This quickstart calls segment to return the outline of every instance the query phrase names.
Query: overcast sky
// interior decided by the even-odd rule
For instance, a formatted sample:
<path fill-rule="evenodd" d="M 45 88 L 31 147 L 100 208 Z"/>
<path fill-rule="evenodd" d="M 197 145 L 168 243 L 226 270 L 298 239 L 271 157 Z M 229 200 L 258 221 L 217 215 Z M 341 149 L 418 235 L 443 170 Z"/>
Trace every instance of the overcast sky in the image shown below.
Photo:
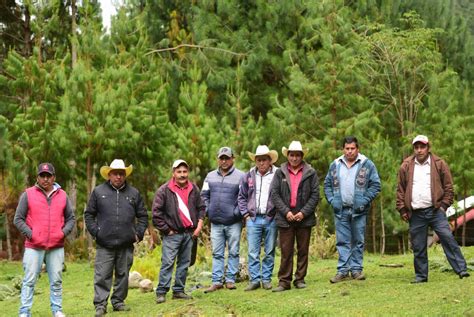
<path fill-rule="evenodd" d="M 104 27 L 106 27 L 109 31 L 110 29 L 110 18 L 112 14 L 113 16 L 116 12 L 115 6 L 121 3 L 121 1 L 119 0 L 98 0 L 101 4 L 103 23 Z"/>

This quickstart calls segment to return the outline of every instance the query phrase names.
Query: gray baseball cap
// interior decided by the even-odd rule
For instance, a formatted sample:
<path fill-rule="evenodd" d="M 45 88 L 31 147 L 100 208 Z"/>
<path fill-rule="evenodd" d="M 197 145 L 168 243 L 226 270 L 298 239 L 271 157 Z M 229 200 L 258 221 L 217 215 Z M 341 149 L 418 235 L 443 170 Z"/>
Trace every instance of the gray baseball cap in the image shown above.
<path fill-rule="evenodd" d="M 222 156 L 226 156 L 230 158 L 234 156 L 233 153 L 232 149 L 229 147 L 221 147 L 218 152 L 217 157 L 217 158 L 221 158 Z"/>

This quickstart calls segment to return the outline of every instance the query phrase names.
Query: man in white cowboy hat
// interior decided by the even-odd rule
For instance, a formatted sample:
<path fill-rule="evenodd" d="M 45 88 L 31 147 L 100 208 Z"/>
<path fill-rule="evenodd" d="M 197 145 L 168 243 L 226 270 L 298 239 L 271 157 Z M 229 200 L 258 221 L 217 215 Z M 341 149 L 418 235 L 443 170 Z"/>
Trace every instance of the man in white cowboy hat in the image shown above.
<path fill-rule="evenodd" d="M 428 257 L 427 246 L 428 226 L 438 235 L 448 261 L 456 274 L 462 279 L 471 276 L 467 271 L 467 264 L 459 246 L 453 236 L 445 213 L 448 207 L 452 204 L 454 195 L 452 177 L 447 163 L 441 158 L 430 152 L 430 143 L 426 135 L 418 135 L 412 140 L 413 154 L 403 161 L 398 172 L 398 181 L 396 203 L 396 207 L 402 219 L 409 223 L 410 236 L 414 257 L 415 278 L 412 283 L 424 283 L 428 281 Z"/>
<path fill-rule="evenodd" d="M 95 316 L 103 316 L 107 311 L 107 304 L 112 284 L 114 270 L 115 276 L 114 288 L 111 300 L 114 311 L 129 311 L 130 309 L 124 302 L 128 293 L 128 283 L 129 271 L 133 262 L 134 243 L 142 240 L 148 225 L 148 215 L 139 191 L 127 183 L 126 178 L 132 173 L 133 165 L 126 167 L 124 161 L 120 159 L 114 159 L 110 165 L 101 167 L 100 174 L 107 181 L 93 189 L 84 215 L 87 229 L 95 240 L 97 249 L 95 262 L 94 281 L 94 304 L 96 311 Z"/>
<path fill-rule="evenodd" d="M 277 161 L 278 155 L 275 150 L 271 150 L 265 145 L 259 145 L 256 150 L 255 154 L 248 152 L 250 159 L 255 162 L 255 166 L 250 169 L 241 180 L 238 201 L 240 211 L 245 221 L 247 229 L 248 253 L 248 267 L 250 278 L 250 283 L 244 291 L 251 291 L 262 287 L 267 290 L 272 289 L 271 278 L 273 273 L 276 241 L 277 235 L 277 228 L 274 218 L 274 207 L 270 197 L 270 193 L 271 183 L 277 169 L 273 164 Z M 260 252 L 262 242 L 264 246 L 264 258 L 260 261 Z"/>
<path fill-rule="evenodd" d="M 223 283 L 225 280 L 225 287 L 230 290 L 236 289 L 235 283 L 239 264 L 239 257 L 240 241 L 242 225 L 242 218 L 237 203 L 240 179 L 245 174 L 234 166 L 234 153 L 230 147 L 225 146 L 220 148 L 217 155 L 218 169 L 212 171 L 207 174 L 202 187 L 201 196 L 206 205 L 206 211 L 211 223 L 212 265 L 212 285 L 204 293 L 210 293 L 218 290 L 224 287 Z M 225 259 L 225 251 L 227 245 L 228 251 L 228 257 L 226 273 L 224 277 Z"/>
<path fill-rule="evenodd" d="M 381 189 L 381 182 L 376 168 L 373 162 L 359 152 L 359 146 L 357 138 L 353 136 L 345 136 L 342 141 L 342 148 L 343 154 L 334 160 L 331 164 L 324 182 L 324 189 L 327 200 L 334 210 L 334 218 L 336 233 L 336 246 L 339 256 L 336 275 L 330 279 L 330 283 L 338 283 L 352 278 L 356 280 L 366 280 L 363 271 L 363 258 L 365 239 L 366 220 L 371 204 Z"/>
<path fill-rule="evenodd" d="M 293 260 L 295 239 L 297 247 L 297 265 L 293 281 L 294 286 L 299 289 L 306 288 L 305 278 L 307 271 L 311 229 L 316 223 L 315 210 L 319 200 L 319 183 L 316 171 L 307 163 L 303 159 L 309 149 L 303 149 L 300 141 L 291 141 L 289 148 L 283 147 L 282 152 L 288 161 L 282 165 L 276 172 L 271 187 L 271 196 L 276 212 L 275 220 L 279 230 L 281 253 L 281 262 L 278 274 L 279 284 L 272 292 L 278 292 L 290 290 L 293 276 Z"/>
<path fill-rule="evenodd" d="M 156 303 L 160 304 L 166 302 L 166 293 L 170 290 L 173 269 L 176 260 L 176 269 L 174 285 L 172 288 L 173 293 L 172 298 L 187 300 L 193 298 L 185 292 L 185 286 L 188 268 L 191 262 L 191 256 L 193 243 L 193 239 L 197 239 L 201 231 L 205 214 L 205 205 L 200 196 L 199 188 L 188 180 L 189 165 L 186 161 L 179 159 L 172 164 L 172 178 L 158 189 L 155 195 L 152 207 L 152 220 L 154 225 L 160 232 L 162 236 L 162 249 L 161 266 L 158 286 L 156 289 Z"/>

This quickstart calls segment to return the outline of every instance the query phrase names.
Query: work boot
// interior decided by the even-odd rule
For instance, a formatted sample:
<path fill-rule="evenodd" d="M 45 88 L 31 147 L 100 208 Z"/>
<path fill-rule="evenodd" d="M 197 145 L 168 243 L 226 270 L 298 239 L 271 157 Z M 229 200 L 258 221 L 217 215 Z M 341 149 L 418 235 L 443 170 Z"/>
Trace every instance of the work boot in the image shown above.
<path fill-rule="evenodd" d="M 353 279 L 356 280 L 365 280 L 366 278 L 366 276 L 362 273 L 364 272 L 352 272 L 351 274 Z"/>
<path fill-rule="evenodd" d="M 173 293 L 172 298 L 173 299 L 180 299 L 189 300 L 193 299 L 193 297 L 183 292 L 175 292 L 177 293 Z"/>
<path fill-rule="evenodd" d="M 100 307 L 96 307 L 95 316 L 96 317 L 100 317 L 104 316 L 107 312 L 105 307 L 99 306 Z"/>
<path fill-rule="evenodd" d="M 347 274 L 345 274 L 337 273 L 334 277 L 330 279 L 330 282 L 333 283 L 337 283 L 345 281 L 350 280 L 350 276 Z"/>
<path fill-rule="evenodd" d="M 158 294 L 156 298 L 156 303 L 159 304 L 166 302 L 166 298 L 165 294 Z"/>
<path fill-rule="evenodd" d="M 289 290 L 289 288 L 286 288 L 280 285 L 279 286 L 273 289 L 272 288 L 272 292 L 281 292 Z"/>
<path fill-rule="evenodd" d="M 251 283 L 243 290 L 246 291 L 252 291 L 257 289 L 260 288 L 260 283 Z"/>
<path fill-rule="evenodd" d="M 230 290 L 234 290 L 238 288 L 236 286 L 235 283 L 231 282 L 227 282 L 225 285 L 226 288 Z"/>
<path fill-rule="evenodd" d="M 461 279 L 469 277 L 471 275 L 466 271 L 461 272 L 459 274 L 459 278 Z"/>
<path fill-rule="evenodd" d="M 263 289 L 267 290 L 271 290 L 272 289 L 272 285 L 271 282 L 263 282 L 262 285 Z"/>

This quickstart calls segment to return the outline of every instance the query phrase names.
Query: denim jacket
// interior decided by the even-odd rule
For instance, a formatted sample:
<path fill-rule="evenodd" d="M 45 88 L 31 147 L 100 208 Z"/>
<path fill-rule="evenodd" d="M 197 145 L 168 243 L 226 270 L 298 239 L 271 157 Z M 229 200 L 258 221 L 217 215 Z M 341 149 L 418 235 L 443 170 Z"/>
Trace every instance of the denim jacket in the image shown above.
<path fill-rule="evenodd" d="M 358 168 L 355 179 L 354 201 L 352 206 L 354 213 L 366 213 L 369 211 L 371 202 L 373 201 L 381 189 L 381 182 L 376 168 L 373 162 L 363 155 L 359 154 L 360 163 L 358 164 Z M 330 166 L 324 182 L 324 190 L 326 198 L 329 203 L 333 208 L 336 214 L 340 212 L 343 206 L 342 202 L 340 182 L 340 170 L 342 155 L 332 162 Z"/>

